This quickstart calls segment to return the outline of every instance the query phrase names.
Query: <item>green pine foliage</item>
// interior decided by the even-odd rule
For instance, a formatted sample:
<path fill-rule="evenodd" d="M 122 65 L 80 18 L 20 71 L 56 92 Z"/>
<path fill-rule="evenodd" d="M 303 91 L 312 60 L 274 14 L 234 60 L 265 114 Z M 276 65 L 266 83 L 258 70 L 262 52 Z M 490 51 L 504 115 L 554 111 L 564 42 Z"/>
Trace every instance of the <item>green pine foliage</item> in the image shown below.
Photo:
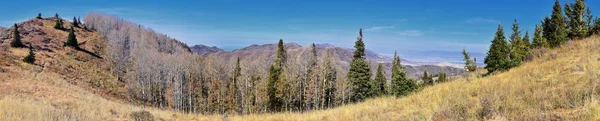
<path fill-rule="evenodd" d="M 532 44 L 532 48 L 549 48 L 549 44 L 546 39 L 543 35 L 543 27 L 538 25 L 536 25 L 535 30 L 535 31 Z"/>
<path fill-rule="evenodd" d="M 72 26 L 69 32 L 67 40 L 65 44 L 66 46 L 70 46 L 76 49 L 79 49 L 79 47 L 77 39 L 75 33 L 74 35 L 74 31 L 75 31 L 73 27 Z"/>
<path fill-rule="evenodd" d="M 510 59 L 509 68 L 519 66 L 524 59 L 527 54 L 528 54 L 529 48 L 526 41 L 525 43 L 520 36 L 521 33 L 519 29 L 519 25 L 517 21 L 518 20 L 514 20 L 513 26 L 512 28 L 513 32 L 510 37 Z"/>
<path fill-rule="evenodd" d="M 23 60 L 23 62 L 31 64 L 34 64 L 35 60 L 35 55 L 33 51 L 33 47 L 30 45 L 29 49 L 29 53 L 28 54 Z"/>
<path fill-rule="evenodd" d="M 591 17 L 591 13 L 584 0 L 575 0 L 575 3 L 567 3 L 565 6 L 565 14 L 568 22 L 568 36 L 572 39 L 580 39 L 589 35 L 589 27 L 592 19 Z"/>
<path fill-rule="evenodd" d="M 17 48 L 24 47 L 26 46 L 22 43 L 20 33 L 18 29 L 18 25 L 16 24 L 14 24 L 13 39 L 10 44 L 12 48 L 13 47 Z"/>
<path fill-rule="evenodd" d="M 284 96 L 283 92 L 284 90 L 280 87 L 283 87 L 283 84 L 285 77 L 283 77 L 283 71 L 284 71 L 283 67 L 286 62 L 287 56 L 283 41 L 284 40 L 280 39 L 278 45 L 277 53 L 276 58 L 275 58 L 273 63 L 270 68 L 269 76 L 267 84 L 267 90 L 268 98 L 269 110 L 272 112 L 278 112 L 282 110 L 284 105 Z"/>
<path fill-rule="evenodd" d="M 374 95 L 381 96 L 386 94 L 386 80 L 387 80 L 383 71 L 383 67 L 382 63 L 379 63 L 377 69 L 376 75 L 374 80 L 373 85 L 375 87 L 373 91 L 374 91 Z"/>
<path fill-rule="evenodd" d="M 371 91 L 373 87 L 371 86 L 370 82 L 372 74 L 369 66 L 365 60 L 365 47 L 362 34 L 362 29 L 360 29 L 358 37 L 354 47 L 355 47 L 354 55 L 351 63 L 350 64 L 350 68 L 347 77 L 348 89 L 350 90 L 348 98 L 350 102 L 359 102 L 363 101 L 367 98 L 371 97 L 372 95 Z"/>
<path fill-rule="evenodd" d="M 441 71 L 438 75 L 438 80 L 437 81 L 438 83 L 442 83 L 448 81 L 448 79 L 446 73 L 442 72 Z"/>
<path fill-rule="evenodd" d="M 485 56 L 484 63 L 486 64 L 485 69 L 487 69 L 489 73 L 492 73 L 498 71 L 504 71 L 509 69 L 510 57 L 509 59 L 510 50 L 509 46 L 504 35 L 503 25 L 499 24 L 498 27 L 497 31 L 494 38 L 491 43 L 492 43 L 490 47 L 486 57 Z"/>
<path fill-rule="evenodd" d="M 401 64 L 401 59 L 395 52 L 394 57 L 392 64 L 392 70 L 391 89 L 391 94 L 397 97 L 405 96 L 418 89 L 418 86 L 415 80 L 410 79 L 406 77 L 404 70 Z"/>
<path fill-rule="evenodd" d="M 594 24 L 592 28 L 592 32 L 596 34 L 600 34 L 600 18 L 596 18 Z"/>
<path fill-rule="evenodd" d="M 555 5 L 554 3 L 552 14 L 550 18 L 546 18 L 543 23 L 543 29 L 544 29 L 543 33 L 544 37 L 548 42 L 551 48 L 554 48 L 560 46 L 560 45 L 565 43 L 568 41 L 567 30 L 567 24 L 564 16 L 563 15 L 561 6 L 560 1 L 556 0 Z"/>
<path fill-rule="evenodd" d="M 72 21 L 73 26 L 79 28 L 80 27 L 77 19 L 75 18 L 77 17 L 73 17 L 73 23 Z"/>
<path fill-rule="evenodd" d="M 526 48 L 527 49 L 531 49 L 531 42 L 530 38 L 531 38 L 528 31 L 527 30 L 523 38 L 521 39 L 524 44 Z"/>
<path fill-rule="evenodd" d="M 464 59 L 463 59 L 465 62 L 465 67 L 464 67 L 467 72 L 472 72 L 476 71 L 477 66 L 475 60 L 472 60 L 470 56 L 472 55 L 469 53 L 463 48 L 462 54 L 463 54 Z"/>
<path fill-rule="evenodd" d="M 55 24 L 54 27 L 55 29 L 64 30 L 63 24 L 64 24 L 62 19 L 57 19 Z"/>
<path fill-rule="evenodd" d="M 434 85 L 434 83 L 435 83 L 433 79 L 433 75 L 429 74 L 426 70 L 425 72 L 424 70 L 423 75 L 421 79 L 422 80 L 424 85 Z"/>

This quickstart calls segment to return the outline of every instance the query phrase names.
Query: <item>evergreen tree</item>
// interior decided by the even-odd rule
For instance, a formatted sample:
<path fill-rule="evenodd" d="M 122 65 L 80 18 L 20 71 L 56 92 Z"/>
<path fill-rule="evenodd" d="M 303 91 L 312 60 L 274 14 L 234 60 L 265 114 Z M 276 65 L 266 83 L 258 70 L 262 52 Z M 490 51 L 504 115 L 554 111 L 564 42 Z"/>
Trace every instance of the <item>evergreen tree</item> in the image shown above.
<path fill-rule="evenodd" d="M 475 61 L 470 58 L 471 54 L 469 54 L 463 47 L 462 55 L 463 53 L 464 59 L 463 59 L 465 62 L 465 67 L 464 67 L 467 72 L 472 72 L 476 70 L 477 66 Z"/>
<path fill-rule="evenodd" d="M 38 13 L 38 16 L 35 18 L 39 19 L 42 19 L 42 17 L 41 13 Z"/>
<path fill-rule="evenodd" d="M 523 40 L 521 41 L 525 43 L 524 44 L 527 50 L 529 50 L 531 48 L 531 44 L 530 37 L 528 32 L 527 30 L 524 36 L 521 40 Z"/>
<path fill-rule="evenodd" d="M 371 92 L 372 88 L 369 83 L 371 78 L 371 71 L 369 66 L 365 60 L 365 55 L 364 50 L 365 52 L 365 46 L 363 42 L 362 29 L 360 29 L 359 35 L 355 44 L 355 49 L 353 58 L 351 64 L 350 62 L 350 67 L 349 71 L 347 75 L 348 88 L 350 91 L 349 97 L 349 101 L 354 102 L 360 102 L 371 96 L 370 90 Z"/>
<path fill-rule="evenodd" d="M 406 78 L 404 70 L 401 64 L 401 59 L 395 52 L 394 57 L 392 64 L 392 70 L 391 89 L 390 93 L 398 97 L 407 95 L 411 92 L 417 89 L 417 85 L 415 81 L 411 79 Z"/>
<path fill-rule="evenodd" d="M 283 91 L 285 91 L 280 88 L 283 86 L 283 82 L 285 78 L 283 76 L 283 71 L 284 71 L 283 67 L 286 62 L 287 56 L 286 51 L 284 48 L 284 44 L 282 39 L 280 39 L 278 45 L 277 53 L 276 58 L 275 58 L 273 63 L 270 68 L 269 77 L 267 86 L 268 100 L 269 110 L 272 112 L 278 112 L 282 110 L 283 108 L 284 102 L 283 100 L 284 96 Z"/>
<path fill-rule="evenodd" d="M 536 25 L 535 31 L 533 39 L 532 48 L 549 48 L 549 45 L 547 41 L 542 32 L 543 32 L 543 30 L 542 26 Z"/>
<path fill-rule="evenodd" d="M 490 47 L 486 57 L 485 56 L 484 63 L 486 64 L 485 69 L 487 69 L 489 73 L 492 73 L 498 71 L 503 71 L 508 69 L 509 67 L 508 62 L 509 64 L 510 59 L 509 58 L 509 53 L 510 49 L 507 42 L 506 41 L 506 37 L 505 39 L 503 28 L 501 24 L 499 24 L 498 27 L 497 31 Z"/>
<path fill-rule="evenodd" d="M 421 79 L 423 80 L 424 85 L 432 85 L 434 84 L 433 75 L 428 74 L 426 70 L 425 72 L 424 70 L 423 75 Z"/>
<path fill-rule="evenodd" d="M 23 60 L 25 63 L 34 64 L 35 60 L 35 55 L 33 51 L 33 47 L 31 45 L 30 43 L 29 52 L 28 54 Z"/>
<path fill-rule="evenodd" d="M 241 113 L 241 108 L 239 102 L 240 97 L 240 93 L 237 87 L 237 84 L 240 79 L 241 73 L 240 61 L 239 57 L 237 57 L 235 66 L 232 73 L 232 77 L 230 82 L 228 86 L 227 84 L 229 90 L 228 91 L 227 102 L 229 110 L 232 112 L 239 113 L 237 114 Z"/>
<path fill-rule="evenodd" d="M 442 83 L 448 81 L 446 73 L 442 72 L 441 71 L 438 75 L 438 80 L 437 81 L 438 83 Z"/>
<path fill-rule="evenodd" d="M 517 21 L 518 20 L 514 20 L 513 27 L 512 26 L 513 33 L 510 37 L 510 59 L 509 68 L 515 67 L 521 64 L 528 52 L 528 47 L 525 42 L 524 42 L 520 36 L 521 33 L 519 29 L 519 25 Z"/>
<path fill-rule="evenodd" d="M 78 22 L 76 18 L 77 17 L 73 17 L 73 23 L 72 21 L 73 26 L 79 28 L 80 27 Z"/>
<path fill-rule="evenodd" d="M 554 5 L 551 17 L 544 20 L 543 29 L 544 29 L 543 34 L 549 44 L 552 48 L 560 46 L 560 45 L 565 43 L 568 41 L 567 30 L 567 24 L 563 15 L 561 6 L 559 1 L 557 0 L 556 1 Z"/>
<path fill-rule="evenodd" d="M 77 41 L 75 33 L 74 35 L 74 31 L 75 31 L 73 27 L 72 26 L 69 32 L 68 37 L 68 38 L 65 44 L 66 46 L 70 46 L 76 49 L 79 49 L 78 41 Z"/>
<path fill-rule="evenodd" d="M 330 53 L 329 49 L 325 51 L 325 56 L 324 73 L 324 85 L 325 89 L 324 100 L 324 107 L 330 108 L 331 107 L 335 106 L 335 97 L 336 87 L 337 71 L 335 67 L 334 66 L 334 62 L 333 58 L 330 54 Z"/>
<path fill-rule="evenodd" d="M 16 24 L 14 24 L 13 39 L 11 43 L 10 42 L 11 47 L 17 47 L 15 48 L 24 47 L 26 46 L 21 42 L 21 38 L 20 33 L 18 29 L 18 25 Z"/>
<path fill-rule="evenodd" d="M 386 94 L 386 80 L 387 80 L 383 71 L 382 63 L 379 63 L 377 69 L 376 75 L 374 80 L 373 85 L 375 87 L 373 91 L 374 91 L 374 95 L 378 95 L 378 96 Z"/>
<path fill-rule="evenodd" d="M 53 27 L 56 29 L 63 30 L 64 29 L 63 24 L 63 20 L 62 19 L 58 19 L 56 22 L 55 26 Z"/>
<path fill-rule="evenodd" d="M 596 18 L 593 26 L 592 32 L 596 34 L 600 34 L 600 18 Z"/>
<path fill-rule="evenodd" d="M 575 0 L 575 3 L 567 3 L 565 6 L 565 14 L 567 18 L 568 27 L 568 36 L 572 39 L 580 39 L 589 35 L 588 33 L 589 31 L 589 26 L 591 22 L 591 13 L 584 0 Z"/>
<path fill-rule="evenodd" d="M 55 19 L 59 19 L 59 16 L 57 12 L 55 15 Z"/>

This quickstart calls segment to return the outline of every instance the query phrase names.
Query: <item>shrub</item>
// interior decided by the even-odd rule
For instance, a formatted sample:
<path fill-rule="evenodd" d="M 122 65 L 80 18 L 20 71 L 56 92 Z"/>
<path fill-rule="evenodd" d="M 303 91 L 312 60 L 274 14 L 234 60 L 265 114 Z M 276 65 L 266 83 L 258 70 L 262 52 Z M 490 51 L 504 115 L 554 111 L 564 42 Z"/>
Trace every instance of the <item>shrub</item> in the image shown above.
<path fill-rule="evenodd" d="M 136 121 L 154 121 L 154 116 L 147 111 L 134 111 L 136 112 L 133 112 L 129 115 Z"/>

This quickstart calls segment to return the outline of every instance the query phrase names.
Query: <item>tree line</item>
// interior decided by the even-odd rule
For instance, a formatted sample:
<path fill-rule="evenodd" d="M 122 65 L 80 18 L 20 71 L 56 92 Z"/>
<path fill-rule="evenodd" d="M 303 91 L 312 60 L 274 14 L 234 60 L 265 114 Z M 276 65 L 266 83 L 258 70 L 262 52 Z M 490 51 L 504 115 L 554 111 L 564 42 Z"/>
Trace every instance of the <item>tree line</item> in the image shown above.
<path fill-rule="evenodd" d="M 566 3 L 563 10 L 563 8 L 558 0 L 556 0 L 552 10 L 551 16 L 546 17 L 542 20 L 540 25 L 536 25 L 533 39 L 530 39 L 529 32 L 525 32 L 525 36 L 521 37 L 522 33 L 517 20 L 514 20 L 512 27 L 512 33 L 508 39 L 504 35 L 504 29 L 501 23 L 499 24 L 493 40 L 492 41 L 486 57 L 484 61 L 488 74 L 505 71 L 518 66 L 532 56 L 530 50 L 544 48 L 556 48 L 570 41 L 584 38 L 600 32 L 600 19 L 598 18 L 594 19 L 584 0 L 577 0 L 573 3 Z M 472 62 L 467 55 L 465 50 L 464 52 L 466 65 L 470 65 Z M 474 68 L 468 70 L 474 70 Z"/>

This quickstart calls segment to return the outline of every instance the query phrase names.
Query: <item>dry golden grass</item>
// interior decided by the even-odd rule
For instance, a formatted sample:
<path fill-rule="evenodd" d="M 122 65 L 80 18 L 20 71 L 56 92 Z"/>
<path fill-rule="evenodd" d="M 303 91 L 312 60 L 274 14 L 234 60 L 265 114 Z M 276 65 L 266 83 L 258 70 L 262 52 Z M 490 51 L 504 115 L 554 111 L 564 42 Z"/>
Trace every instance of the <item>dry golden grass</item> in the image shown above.
<path fill-rule="evenodd" d="M 0 74 L 0 120 L 132 120 L 130 113 L 143 110 L 149 111 L 157 120 L 241 120 L 245 121 L 260 120 L 273 120 L 277 121 L 300 120 L 310 121 L 315 120 L 460 120 L 600 120 L 600 108 L 598 96 L 600 85 L 600 37 L 595 36 L 584 40 L 572 42 L 558 49 L 548 51 L 535 59 L 507 72 L 482 78 L 473 77 L 463 78 L 429 87 L 421 91 L 402 98 L 384 97 L 368 100 L 362 103 L 343 106 L 332 109 L 298 113 L 255 114 L 249 115 L 208 115 L 186 114 L 180 112 L 135 106 L 119 100 L 112 99 L 85 86 L 75 83 L 88 83 L 94 80 L 83 78 L 66 80 L 65 72 L 57 72 L 70 70 L 88 77 L 103 80 L 113 80 L 110 76 L 102 78 L 106 73 L 101 67 L 95 68 L 90 66 L 97 66 L 93 59 L 87 61 L 78 59 L 87 56 L 71 51 L 58 52 L 51 58 L 55 61 L 62 61 L 55 66 L 65 67 L 72 66 L 68 68 L 43 69 L 39 66 L 25 64 L 20 61 L 11 61 L 11 66 L 1 67 L 8 71 Z M 27 50 L 23 49 L 10 49 L 11 57 L 6 59 L 21 58 Z M 108 87 L 100 87 L 110 89 L 110 83 Z"/>

